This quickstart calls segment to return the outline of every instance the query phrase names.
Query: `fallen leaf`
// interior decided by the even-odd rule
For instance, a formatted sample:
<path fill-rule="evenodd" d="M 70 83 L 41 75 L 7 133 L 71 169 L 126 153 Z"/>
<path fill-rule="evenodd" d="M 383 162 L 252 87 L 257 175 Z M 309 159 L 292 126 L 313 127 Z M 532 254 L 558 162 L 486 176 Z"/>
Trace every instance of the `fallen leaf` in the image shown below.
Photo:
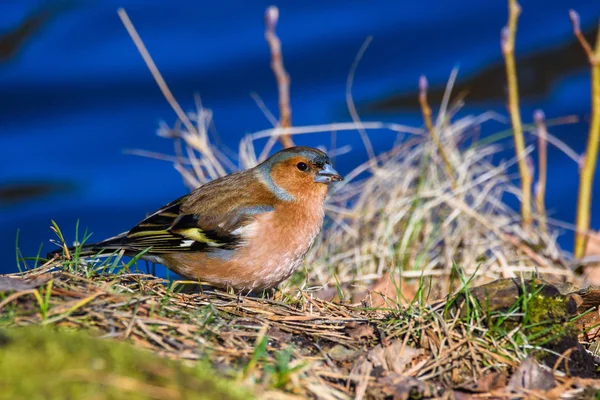
<path fill-rule="evenodd" d="M 373 364 L 374 367 L 383 369 L 384 370 L 389 370 L 386 360 L 385 355 L 385 351 L 381 345 L 378 345 L 373 348 L 369 350 L 367 357 L 369 361 Z"/>
<path fill-rule="evenodd" d="M 556 385 L 554 375 L 549 371 L 541 367 L 533 358 L 529 357 L 523 361 L 511 377 L 508 384 L 508 389 L 514 392 L 520 392 L 524 390 L 536 390 L 547 391 L 551 389 Z"/>
<path fill-rule="evenodd" d="M 417 292 L 418 286 L 420 283 L 418 279 L 413 279 L 409 280 L 405 279 L 392 278 L 388 273 L 384 273 L 367 291 L 356 293 L 352 301 L 358 303 L 368 301 L 371 307 L 383 307 L 390 304 L 399 303 L 404 304 L 413 300 Z M 402 294 L 398 299 L 398 290 Z"/>
<path fill-rule="evenodd" d="M 506 386 L 507 382 L 507 377 L 504 373 L 498 372 L 492 372 L 482 376 L 475 382 L 472 385 L 468 385 L 460 387 L 460 390 L 469 392 L 474 393 L 487 393 L 493 390 L 497 390 L 502 388 Z"/>
<path fill-rule="evenodd" d="M 406 345 L 400 340 L 396 340 L 386 347 L 379 345 L 376 346 L 370 350 L 367 357 L 373 364 L 375 368 L 380 367 L 387 371 L 390 371 L 400 375 L 413 366 L 413 361 L 425 353 L 423 349 L 414 349 L 413 347 Z"/>
<path fill-rule="evenodd" d="M 346 326 L 346 331 L 349 336 L 355 339 L 370 338 L 374 338 L 376 337 L 373 326 L 366 324 L 357 324 L 351 323 Z"/>
<path fill-rule="evenodd" d="M 400 374 L 411 367 L 412 367 L 412 362 L 425 352 L 421 349 L 415 349 L 409 346 L 402 347 L 403 343 L 398 340 L 388 347 L 387 346 L 385 354 L 388 367 L 394 372 Z"/>
<path fill-rule="evenodd" d="M 600 310 L 596 309 L 585 314 L 575 320 L 575 324 L 579 331 L 581 340 L 588 342 L 592 342 L 600 339 Z"/>

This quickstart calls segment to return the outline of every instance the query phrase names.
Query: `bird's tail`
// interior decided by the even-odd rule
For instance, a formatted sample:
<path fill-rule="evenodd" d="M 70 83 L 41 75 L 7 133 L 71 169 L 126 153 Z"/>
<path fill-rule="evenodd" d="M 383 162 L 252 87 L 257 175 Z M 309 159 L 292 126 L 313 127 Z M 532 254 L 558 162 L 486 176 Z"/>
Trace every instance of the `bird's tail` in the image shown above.
<path fill-rule="evenodd" d="M 118 235 L 96 243 L 86 244 L 70 247 L 66 251 L 62 247 L 47 254 L 46 258 L 49 259 L 64 256 L 67 252 L 72 255 L 76 254 L 80 257 L 103 256 L 109 256 L 118 250 L 125 250 L 125 255 L 129 255 L 130 251 L 124 246 L 124 239 L 127 232 Z"/>

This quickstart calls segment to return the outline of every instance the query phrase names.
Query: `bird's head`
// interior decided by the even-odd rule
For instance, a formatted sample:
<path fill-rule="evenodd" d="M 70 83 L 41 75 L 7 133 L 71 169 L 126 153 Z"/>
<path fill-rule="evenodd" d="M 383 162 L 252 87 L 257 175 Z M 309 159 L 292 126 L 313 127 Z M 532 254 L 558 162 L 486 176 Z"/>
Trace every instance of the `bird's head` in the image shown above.
<path fill-rule="evenodd" d="M 298 146 L 279 151 L 257 167 L 264 177 L 273 192 L 281 198 L 291 200 L 297 197 L 313 191 L 323 193 L 327 193 L 327 188 L 330 183 L 343 180 L 342 176 L 332 167 L 329 157 L 323 152 L 315 148 Z"/>

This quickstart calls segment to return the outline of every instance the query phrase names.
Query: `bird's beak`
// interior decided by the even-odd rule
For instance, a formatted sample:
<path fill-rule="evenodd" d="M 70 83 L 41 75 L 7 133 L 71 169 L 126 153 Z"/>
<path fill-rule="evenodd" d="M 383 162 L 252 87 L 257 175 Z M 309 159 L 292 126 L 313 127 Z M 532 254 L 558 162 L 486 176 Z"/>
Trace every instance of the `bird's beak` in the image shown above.
<path fill-rule="evenodd" d="M 314 179 L 314 182 L 323 183 L 327 184 L 332 182 L 341 181 L 344 179 L 330 164 L 325 164 L 323 168 L 317 173 Z"/>

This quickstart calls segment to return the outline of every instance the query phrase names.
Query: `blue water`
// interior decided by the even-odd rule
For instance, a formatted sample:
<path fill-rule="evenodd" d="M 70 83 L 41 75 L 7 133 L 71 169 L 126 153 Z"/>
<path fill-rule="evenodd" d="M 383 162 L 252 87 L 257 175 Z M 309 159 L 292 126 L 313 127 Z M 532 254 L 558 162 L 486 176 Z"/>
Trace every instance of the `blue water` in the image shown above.
<path fill-rule="evenodd" d="M 184 109 L 193 110 L 193 94 L 200 93 L 204 105 L 212 109 L 219 138 L 235 151 L 241 136 L 271 126 L 249 94 L 256 91 L 273 112 L 277 112 L 276 84 L 269 66 L 269 51 L 263 37 L 262 16 L 267 5 L 278 4 L 281 15 L 278 33 L 282 40 L 286 66 L 292 78 L 293 122 L 297 125 L 350 121 L 345 105 L 345 83 L 350 65 L 366 36 L 375 36 L 358 69 L 353 92 L 356 103 L 365 107 L 392 95 L 415 92 L 419 75 L 426 74 L 432 86 L 444 84 L 452 68 L 460 65 L 460 77 L 465 80 L 487 66 L 502 62 L 498 35 L 506 20 L 506 2 L 432 0 L 419 2 L 384 0 L 378 2 L 338 1 L 267 2 L 225 1 L 218 2 L 112 1 L 73 1 L 59 10 L 8 59 L 0 60 L 0 189 L 16 183 L 50 183 L 58 188 L 53 193 L 0 203 L 0 272 L 14 271 L 15 235 L 20 230 L 19 247 L 24 255 L 35 255 L 43 242 L 43 254 L 55 247 L 48 242 L 50 219 L 57 221 L 69 241 L 73 239 L 76 221 L 93 232 L 95 241 L 128 229 L 148 213 L 187 191 L 179 175 L 169 163 L 126 154 L 127 148 L 172 153 L 172 143 L 155 135 L 159 120 L 172 124 L 176 118 L 161 94 L 116 14 L 117 6 L 125 7 L 170 87 Z M 518 56 L 541 52 L 555 44 L 571 40 L 572 34 L 567 12 L 570 7 L 579 11 L 584 29 L 593 26 L 600 15 L 600 1 L 524 1 L 517 45 Z M 530 121 L 533 110 L 542 107 L 548 117 L 578 115 L 584 122 L 550 130 L 580 153 L 585 147 L 590 104 L 588 68 L 582 67 L 563 74 L 549 85 L 545 94 L 523 99 L 523 117 Z M 571 222 L 574 218 L 578 167 L 551 147 L 547 205 L 555 218 Z M 30 0 L 0 2 L 0 32 L 10 31 L 25 18 L 50 3 Z M 357 133 L 338 134 L 338 144 L 350 144 L 356 150 L 337 159 L 339 170 L 346 172 L 366 158 Z M 412 125 L 422 124 L 414 107 L 395 111 L 360 113 L 364 120 L 380 119 Z M 495 99 L 469 102 L 460 115 L 493 110 L 506 114 L 504 103 Z M 395 136 L 388 132 L 375 132 L 372 136 L 377 151 L 389 147 Z M 299 144 L 329 144 L 329 134 L 299 137 Z M 567 249 L 571 247 L 572 235 L 565 231 L 560 243 Z M 600 212 L 594 212 L 593 227 L 600 229 Z M 594 187 L 597 210 L 600 192 L 598 183 Z M 507 128 L 495 124 L 488 131 Z"/>

